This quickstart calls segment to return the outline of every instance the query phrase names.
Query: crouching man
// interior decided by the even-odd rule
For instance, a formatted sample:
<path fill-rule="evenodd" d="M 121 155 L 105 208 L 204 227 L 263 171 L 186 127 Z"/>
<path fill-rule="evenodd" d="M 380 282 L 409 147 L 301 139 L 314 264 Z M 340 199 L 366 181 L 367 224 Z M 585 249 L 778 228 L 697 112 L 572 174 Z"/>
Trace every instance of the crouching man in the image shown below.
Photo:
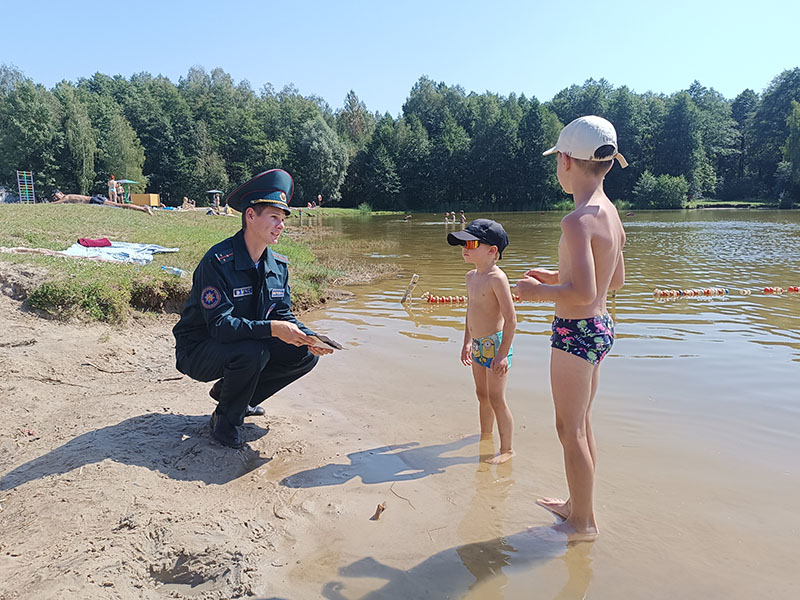
<path fill-rule="evenodd" d="M 291 312 L 287 258 L 272 251 L 269 246 L 276 243 L 284 229 L 293 190 L 293 180 L 286 171 L 276 169 L 261 173 L 232 192 L 227 199 L 227 204 L 242 213 L 242 229 L 233 236 L 213 246 L 205 255 L 194 272 L 192 289 L 179 321 L 173 329 L 176 342 L 176 366 L 179 371 L 198 381 L 216 381 L 209 393 L 218 403 L 210 422 L 213 437 L 225 446 L 242 448 L 240 430 L 244 417 L 264 414 L 263 401 L 313 369 L 320 355 L 331 353 L 331 349 L 314 346 L 313 332 L 302 324 Z"/>

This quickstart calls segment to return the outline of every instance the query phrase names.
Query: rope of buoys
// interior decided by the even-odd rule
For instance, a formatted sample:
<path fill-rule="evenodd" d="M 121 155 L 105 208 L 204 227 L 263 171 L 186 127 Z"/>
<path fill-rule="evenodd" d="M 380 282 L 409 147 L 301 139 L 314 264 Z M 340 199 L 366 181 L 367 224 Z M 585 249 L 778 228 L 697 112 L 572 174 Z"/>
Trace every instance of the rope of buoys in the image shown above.
<path fill-rule="evenodd" d="M 445 296 L 433 295 L 426 291 L 422 294 L 420 298 L 428 303 L 435 304 L 460 304 L 467 303 L 468 297 L 463 295 L 453 296 Z M 516 303 L 522 301 L 518 295 L 512 294 L 512 297 Z"/>
<path fill-rule="evenodd" d="M 753 290 L 747 289 L 732 290 L 729 288 L 711 288 L 689 289 L 663 289 L 655 288 L 652 294 L 657 298 L 698 297 L 726 296 L 735 293 L 742 295 L 751 295 Z M 773 294 L 794 293 L 800 293 L 800 286 L 788 286 L 787 288 L 779 287 L 767 287 L 763 288 L 763 293 L 767 295 Z"/>

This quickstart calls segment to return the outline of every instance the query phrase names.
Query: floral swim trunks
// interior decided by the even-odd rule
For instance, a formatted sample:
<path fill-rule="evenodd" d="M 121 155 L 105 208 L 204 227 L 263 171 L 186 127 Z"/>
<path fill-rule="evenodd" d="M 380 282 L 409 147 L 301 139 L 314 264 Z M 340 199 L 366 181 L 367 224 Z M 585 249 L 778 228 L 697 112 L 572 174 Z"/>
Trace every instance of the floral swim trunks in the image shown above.
<path fill-rule="evenodd" d="M 502 341 L 502 331 L 485 337 L 472 339 L 472 356 L 473 362 L 478 364 L 487 368 L 491 368 L 491 364 Z M 511 365 L 511 358 L 513 354 L 513 344 L 509 349 L 507 357 L 509 368 Z"/>
<path fill-rule="evenodd" d="M 614 341 L 614 323 L 609 314 L 582 319 L 566 319 L 554 317 L 552 326 L 551 347 L 564 351 L 584 359 L 594 365 L 598 364 L 611 349 Z"/>

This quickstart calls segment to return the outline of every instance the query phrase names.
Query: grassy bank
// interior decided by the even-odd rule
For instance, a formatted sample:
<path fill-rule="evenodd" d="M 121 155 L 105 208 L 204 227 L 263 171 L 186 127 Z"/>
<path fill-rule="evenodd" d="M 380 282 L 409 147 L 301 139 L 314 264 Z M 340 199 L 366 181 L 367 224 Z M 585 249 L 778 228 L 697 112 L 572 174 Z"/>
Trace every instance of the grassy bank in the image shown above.
<path fill-rule="evenodd" d="M 191 273 L 207 250 L 214 244 L 235 233 L 240 227 L 240 218 L 207 216 L 203 211 L 160 211 L 153 217 L 138 212 L 83 205 L 45 205 L 0 205 L 0 246 L 64 250 L 81 237 L 154 244 L 180 249 L 178 253 L 156 254 L 151 265 L 141 266 L 30 254 L 0 254 L 0 283 L 5 288 L 13 287 L 17 298 L 26 298 L 30 306 L 58 318 L 78 317 L 111 322 L 124 322 L 132 309 L 158 311 L 179 310 L 187 298 L 192 277 L 180 278 L 164 272 L 160 266 L 175 266 Z M 293 303 L 301 310 L 325 300 L 332 284 L 388 275 L 378 267 L 365 274 L 359 262 L 340 260 L 338 249 L 317 230 L 313 235 L 305 234 L 294 215 L 288 222 L 289 226 L 275 250 L 290 258 Z M 361 214 L 355 209 L 325 209 L 320 210 L 325 216 L 355 216 Z"/>

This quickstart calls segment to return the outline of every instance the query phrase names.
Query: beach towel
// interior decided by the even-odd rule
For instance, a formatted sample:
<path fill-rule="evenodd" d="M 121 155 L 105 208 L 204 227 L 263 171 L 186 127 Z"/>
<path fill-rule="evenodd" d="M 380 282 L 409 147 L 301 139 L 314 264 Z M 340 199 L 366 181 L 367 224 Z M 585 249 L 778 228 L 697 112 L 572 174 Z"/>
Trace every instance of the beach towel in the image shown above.
<path fill-rule="evenodd" d="M 79 238 L 78 241 L 79 244 L 84 247 L 109 247 L 112 245 L 109 239 L 107 238 L 92 239 L 88 238 Z"/>
<path fill-rule="evenodd" d="M 73 245 L 61 254 L 82 258 L 98 258 L 112 261 L 132 263 L 142 265 L 149 264 L 153 259 L 154 253 L 171 253 L 178 252 L 180 248 L 168 248 L 153 244 L 148 244 L 121 242 L 112 241 L 109 247 L 85 247 L 77 243 Z"/>

